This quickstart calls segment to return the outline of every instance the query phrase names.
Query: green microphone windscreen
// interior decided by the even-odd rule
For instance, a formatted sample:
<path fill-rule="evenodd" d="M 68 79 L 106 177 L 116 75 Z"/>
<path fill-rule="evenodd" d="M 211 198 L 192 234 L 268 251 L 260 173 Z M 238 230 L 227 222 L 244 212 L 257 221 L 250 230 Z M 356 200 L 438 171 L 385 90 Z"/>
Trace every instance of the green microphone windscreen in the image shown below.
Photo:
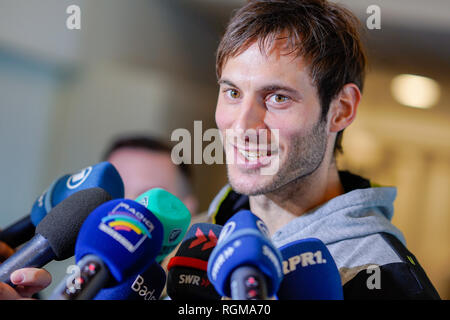
<path fill-rule="evenodd" d="M 154 188 L 145 192 L 138 197 L 136 201 L 143 205 L 153 213 L 159 220 L 162 224 L 164 229 L 164 237 L 161 251 L 155 259 L 159 264 L 169 253 L 173 251 L 183 238 L 190 224 L 191 218 L 191 214 L 182 201 L 172 194 L 161 188 Z"/>

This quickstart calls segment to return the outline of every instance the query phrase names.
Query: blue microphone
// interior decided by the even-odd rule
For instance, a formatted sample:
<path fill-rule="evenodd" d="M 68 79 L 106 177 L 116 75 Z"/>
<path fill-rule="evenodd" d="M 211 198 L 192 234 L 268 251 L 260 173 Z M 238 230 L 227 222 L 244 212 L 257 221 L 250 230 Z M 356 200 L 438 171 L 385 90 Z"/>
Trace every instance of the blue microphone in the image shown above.
<path fill-rule="evenodd" d="M 230 297 L 235 300 L 248 300 L 265 299 L 274 295 L 277 291 L 283 275 L 281 254 L 273 245 L 270 240 L 268 230 L 264 222 L 248 210 L 241 210 L 230 218 L 224 226 L 220 234 L 217 245 L 212 252 L 208 262 L 207 271 L 208 277 L 220 295 Z"/>
<path fill-rule="evenodd" d="M 318 239 L 312 238 L 308 238 L 290 243 L 280 248 L 280 251 L 283 257 L 283 268 L 284 276 L 277 293 L 278 300 L 343 300 L 343 290 L 340 275 L 336 265 L 329 251 L 323 242 Z"/>
<path fill-rule="evenodd" d="M 75 259 L 80 270 L 79 274 L 70 275 L 55 289 L 51 299 L 74 300 L 92 299 L 102 288 L 111 286 L 125 281 L 129 278 L 137 275 L 148 269 L 161 249 L 163 238 L 163 227 L 159 220 L 146 208 L 135 201 L 127 199 L 116 199 L 108 202 L 95 209 L 88 217 L 79 232 L 75 247 Z"/>
<path fill-rule="evenodd" d="M 65 175 L 53 181 L 43 194 L 37 198 L 32 207 L 30 214 L 0 232 L 0 240 L 6 243 L 13 248 L 18 246 L 31 239 L 34 235 L 35 228 L 40 222 L 53 208 L 64 200 L 78 191 L 93 188 L 103 188 L 113 199 L 124 198 L 124 187 L 123 182 L 119 174 L 113 165 L 108 162 L 101 162 L 101 163 L 85 168 L 74 174 L 70 175 Z"/>
<path fill-rule="evenodd" d="M 166 274 L 159 264 L 164 258 L 168 254 L 179 244 L 185 233 L 190 222 L 191 216 L 187 208 L 177 197 L 165 190 L 160 188 L 153 188 L 140 195 L 135 201 L 143 205 L 154 214 L 163 225 L 164 233 L 162 247 L 151 267 L 143 274 L 135 276 L 114 287 L 102 289 L 94 300 L 154 300 L 159 298 L 165 285 L 166 279 Z"/>
<path fill-rule="evenodd" d="M 56 182 L 53 191 L 45 198 L 44 202 L 46 210 L 50 209 L 70 195 L 80 190 L 88 188 L 98 187 L 103 189 L 109 193 L 113 199 L 124 198 L 124 187 L 123 182 L 117 170 L 111 163 L 104 161 L 93 166 L 89 166 L 81 170 L 74 174 L 64 176 Z M 39 219 L 37 214 L 32 216 L 32 220 Z"/>
<path fill-rule="evenodd" d="M 166 275 L 162 267 L 155 261 L 145 272 L 136 276 L 133 276 L 121 283 L 113 287 L 101 289 L 93 300 L 158 300 L 164 288 L 166 281 Z"/>

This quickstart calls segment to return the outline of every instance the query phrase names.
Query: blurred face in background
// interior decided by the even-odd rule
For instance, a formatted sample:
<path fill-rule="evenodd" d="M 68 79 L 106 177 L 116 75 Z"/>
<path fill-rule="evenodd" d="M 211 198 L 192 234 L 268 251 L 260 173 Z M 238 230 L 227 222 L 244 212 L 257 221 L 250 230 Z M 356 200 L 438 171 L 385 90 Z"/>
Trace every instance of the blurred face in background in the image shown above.
<path fill-rule="evenodd" d="M 170 154 L 161 152 L 157 152 L 136 148 L 122 148 L 115 151 L 109 156 L 108 161 L 112 163 L 117 169 L 123 180 L 125 188 L 125 197 L 131 199 L 136 199 L 139 195 L 152 188 L 162 188 L 179 197 L 178 182 L 177 180 L 179 175 L 177 167 L 172 163 Z"/>
<path fill-rule="evenodd" d="M 125 147 L 113 151 L 107 160 L 115 166 L 123 180 L 125 191 L 125 198 L 134 199 L 146 191 L 153 188 L 162 188 L 176 196 L 184 203 L 192 215 L 196 215 L 197 205 L 197 200 L 192 193 L 187 194 L 183 186 L 186 183 L 179 169 L 172 161 L 170 154 L 165 152 L 152 151 L 140 148 Z"/>

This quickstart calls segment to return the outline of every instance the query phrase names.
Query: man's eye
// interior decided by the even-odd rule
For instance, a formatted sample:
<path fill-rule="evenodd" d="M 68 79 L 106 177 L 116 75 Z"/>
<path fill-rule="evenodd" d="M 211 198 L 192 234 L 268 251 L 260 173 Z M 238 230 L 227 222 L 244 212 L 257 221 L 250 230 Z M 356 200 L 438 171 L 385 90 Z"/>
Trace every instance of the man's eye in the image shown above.
<path fill-rule="evenodd" d="M 227 93 L 229 97 L 233 99 L 237 99 L 240 98 L 240 94 L 239 91 L 238 91 L 234 89 L 230 89 L 226 91 L 228 92 Z"/>
<path fill-rule="evenodd" d="M 278 94 L 276 94 L 272 96 L 271 95 L 270 100 L 273 102 L 278 103 L 282 103 L 288 101 L 289 98 L 285 96 Z"/>

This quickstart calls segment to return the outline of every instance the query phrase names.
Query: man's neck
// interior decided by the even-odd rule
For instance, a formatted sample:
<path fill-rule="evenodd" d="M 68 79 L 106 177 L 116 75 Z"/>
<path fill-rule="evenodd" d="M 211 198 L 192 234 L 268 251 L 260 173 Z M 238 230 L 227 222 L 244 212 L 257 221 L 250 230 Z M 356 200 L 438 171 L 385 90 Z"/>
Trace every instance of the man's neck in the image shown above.
<path fill-rule="evenodd" d="M 280 228 L 301 215 L 339 195 L 343 194 L 344 190 L 339 178 L 339 174 L 334 163 L 330 167 L 317 170 L 312 174 L 304 178 L 298 179 L 279 189 L 274 192 L 262 195 L 254 196 L 249 197 L 251 211 L 264 221 L 268 227 L 271 234 L 274 234 Z"/>

